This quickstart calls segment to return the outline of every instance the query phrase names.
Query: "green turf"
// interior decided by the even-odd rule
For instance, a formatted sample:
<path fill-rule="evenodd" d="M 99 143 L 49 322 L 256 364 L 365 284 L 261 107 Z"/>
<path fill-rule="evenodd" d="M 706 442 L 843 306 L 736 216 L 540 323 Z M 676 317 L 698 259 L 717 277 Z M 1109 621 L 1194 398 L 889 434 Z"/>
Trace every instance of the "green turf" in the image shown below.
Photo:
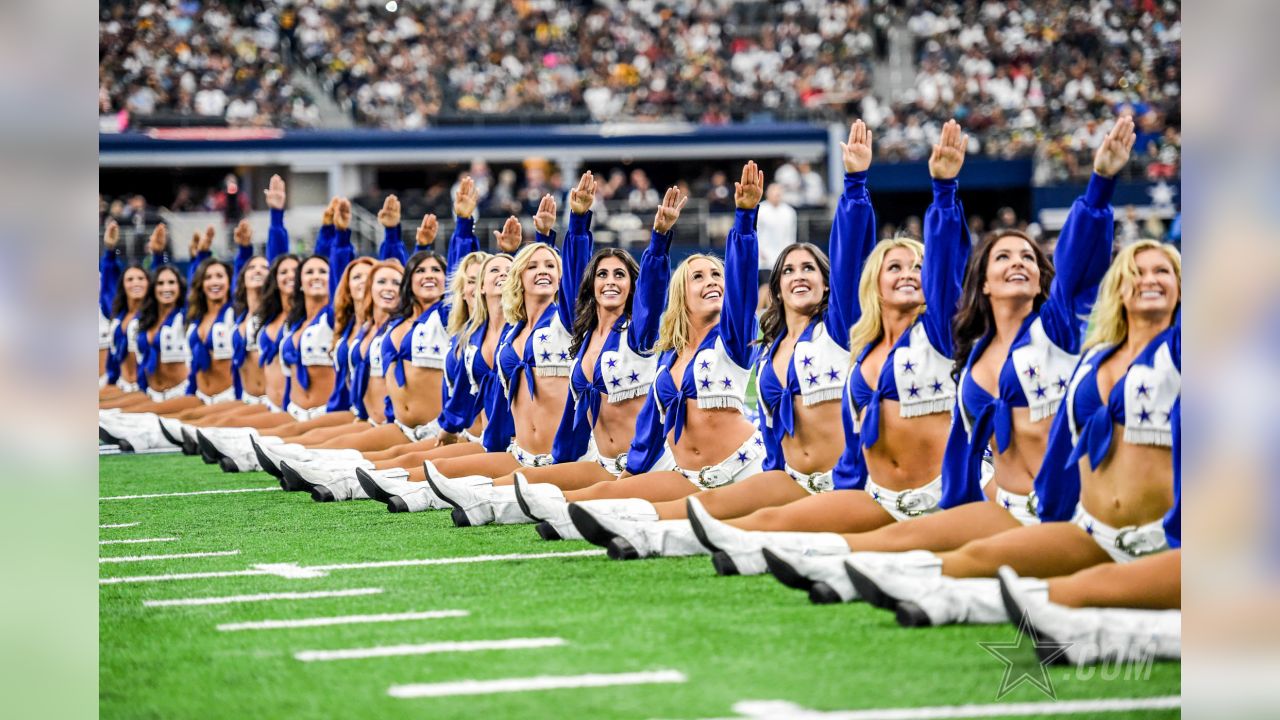
<path fill-rule="evenodd" d="M 1013 639 L 1012 626 L 901 630 L 890 615 L 861 604 L 819 607 L 768 577 L 718 578 L 706 557 L 622 562 L 590 557 L 457 565 L 336 571 L 321 579 L 296 579 L 262 576 L 100 586 L 100 713 L 102 718 L 481 718 L 492 717 L 689 718 L 734 716 L 730 706 L 742 700 L 783 700 L 822 710 L 994 703 L 1003 668 L 976 643 Z M 178 542 L 101 546 L 102 557 L 241 549 L 239 556 L 100 565 L 102 577 L 246 569 L 253 563 L 290 562 L 308 565 L 364 561 L 592 549 L 586 542 L 543 542 L 529 526 L 454 529 L 445 511 L 395 516 L 373 501 L 315 504 L 304 494 L 265 492 L 101 502 L 100 523 L 141 522 L 137 527 L 100 530 L 101 539 L 178 536 Z M 266 473 L 226 474 L 193 458 L 172 455 L 103 457 L 100 466 L 101 496 L 275 485 Z M 393 684 L 569 674 L 629 672 L 670 668 L 685 673 L 687 683 L 530 692 L 468 697 L 394 699 L 385 692 Z M 443 641 L 547 636 L 564 637 L 563 647 L 305 663 L 291 657 L 295 651 Z M 1146 678 L 1114 672 L 1082 678 L 1073 670 L 1052 671 L 1059 699 L 1148 697 L 1180 694 L 1180 665 L 1155 664 Z M 214 625 L 226 622 L 437 609 L 468 609 L 470 617 L 392 623 L 222 633 Z M 382 587 L 382 595 L 216 606 L 143 608 L 143 599 Z M 1024 684 L 1001 702 L 1036 702 L 1047 698 Z M 1172 712 L 1110 713 L 1107 718 L 1177 716 Z"/>

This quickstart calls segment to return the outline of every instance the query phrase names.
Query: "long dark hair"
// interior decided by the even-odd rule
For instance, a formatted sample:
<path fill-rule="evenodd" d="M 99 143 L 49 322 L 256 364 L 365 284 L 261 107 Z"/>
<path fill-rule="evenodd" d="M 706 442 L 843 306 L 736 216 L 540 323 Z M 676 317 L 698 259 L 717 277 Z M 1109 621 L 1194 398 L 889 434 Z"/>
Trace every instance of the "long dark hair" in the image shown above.
<path fill-rule="evenodd" d="M 975 345 L 994 328 L 994 318 L 989 297 L 983 291 L 990 254 L 995 243 L 1005 237 L 1017 237 L 1026 241 L 1032 248 L 1040 274 L 1040 285 L 1039 292 L 1033 302 L 1033 312 L 1039 308 L 1047 298 L 1055 272 L 1052 261 L 1030 236 L 1018 230 L 1005 229 L 989 232 L 980 242 L 970 258 L 965 273 L 961 295 L 953 321 L 954 354 L 952 376 L 957 383 Z"/>
<path fill-rule="evenodd" d="M 781 300 L 781 279 L 783 266 L 790 254 L 798 250 L 807 250 L 814 258 L 826 286 L 823 297 L 811 317 L 820 317 L 826 313 L 830 296 L 830 262 L 825 252 L 812 243 L 803 242 L 792 244 L 783 249 L 773 267 L 768 286 L 769 290 L 769 304 L 760 317 L 761 338 L 757 342 L 765 348 L 770 347 L 777 338 L 786 332 L 785 312 Z"/>
<path fill-rule="evenodd" d="M 125 276 L 129 271 L 134 270 L 142 272 L 147 281 L 147 295 L 149 295 L 153 281 L 153 275 L 146 269 L 139 265 L 132 265 L 127 267 L 121 272 L 116 284 L 116 288 L 111 309 L 111 314 L 113 318 L 121 316 L 128 308 L 128 300 L 125 289 Z M 143 299 L 143 305 L 146 301 L 146 295 Z"/>
<path fill-rule="evenodd" d="M 233 300 L 233 312 L 237 318 L 243 316 L 248 310 L 249 291 L 246 285 L 245 277 L 250 266 L 254 259 L 261 258 L 264 256 L 256 255 L 242 265 L 239 271 L 236 275 L 234 283 L 235 290 Z"/>
<path fill-rule="evenodd" d="M 399 305 L 391 315 L 391 319 L 405 319 L 416 315 L 417 300 L 413 293 L 412 286 L 412 277 L 415 270 L 421 265 L 429 260 L 435 260 L 444 274 L 448 273 L 447 262 L 443 256 L 434 252 L 425 250 L 414 253 L 409 259 L 404 271 L 400 288 L 400 298 Z M 447 278 L 442 285 L 441 299 L 445 298 Z"/>
<path fill-rule="evenodd" d="M 327 258 L 321 255 L 312 255 L 302 260 L 299 264 L 297 271 L 294 290 L 291 297 L 291 304 L 286 321 L 287 326 L 292 327 L 296 326 L 307 318 L 306 300 L 302 280 L 302 272 L 305 265 L 313 261 L 321 261 L 329 268 L 329 262 Z"/>
<path fill-rule="evenodd" d="M 187 302 L 187 317 L 189 322 L 199 323 L 208 311 L 208 300 L 203 287 L 205 277 L 209 269 L 216 265 L 222 267 L 227 276 L 227 283 L 231 282 L 232 269 L 225 261 L 214 258 L 209 258 L 202 262 L 195 272 L 191 284 Z"/>
<path fill-rule="evenodd" d="M 282 254 L 273 260 L 268 269 L 267 279 L 262 291 L 262 297 L 255 315 L 259 327 L 264 327 L 271 323 L 281 312 L 283 308 L 279 286 L 276 278 L 279 266 L 289 260 L 299 262 L 298 256 L 291 254 Z"/>
<path fill-rule="evenodd" d="M 178 282 L 179 288 L 177 296 L 176 307 L 180 308 L 184 306 L 187 289 L 185 279 L 180 271 L 174 266 L 170 264 L 165 264 L 154 271 L 149 291 L 138 313 L 139 327 L 145 332 L 149 332 L 155 324 L 161 320 L 159 316 L 160 305 L 156 297 L 156 289 L 162 273 L 169 272 L 173 274 Z"/>
<path fill-rule="evenodd" d="M 639 273 L 639 267 L 635 259 L 626 251 L 615 248 L 604 248 L 597 251 L 589 261 L 587 272 L 582 277 L 575 305 L 575 317 L 572 330 L 571 355 L 576 355 L 590 334 L 595 330 L 597 322 L 597 305 L 594 293 L 594 277 L 604 259 L 615 258 L 622 262 L 630 278 L 630 288 L 626 297 L 623 316 L 627 318 L 631 317 L 634 297 Z"/>

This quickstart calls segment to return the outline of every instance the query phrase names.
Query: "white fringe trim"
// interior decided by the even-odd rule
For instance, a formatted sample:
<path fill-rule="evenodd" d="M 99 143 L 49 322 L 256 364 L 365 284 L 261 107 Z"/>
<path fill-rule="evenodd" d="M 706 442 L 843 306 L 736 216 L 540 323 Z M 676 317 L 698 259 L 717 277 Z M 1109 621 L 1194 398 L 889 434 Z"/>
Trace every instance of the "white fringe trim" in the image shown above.
<path fill-rule="evenodd" d="M 646 383 L 638 387 L 609 393 L 606 398 L 608 403 L 612 404 L 635 398 L 647 394 L 651 386 L 651 383 Z"/>
<path fill-rule="evenodd" d="M 804 407 L 807 407 L 834 400 L 838 400 L 842 398 L 843 394 L 843 386 L 810 392 L 801 392 Z"/>
<path fill-rule="evenodd" d="M 571 367 L 543 367 L 539 366 L 534 368 L 535 376 L 540 377 L 569 377 L 571 373 Z"/>
<path fill-rule="evenodd" d="M 1170 429 L 1148 428 L 1132 428 L 1126 427 L 1123 435 L 1125 442 L 1138 445 L 1172 447 L 1172 433 Z"/>
<path fill-rule="evenodd" d="M 909 418 L 942 413 L 951 411 L 955 402 L 954 396 L 924 401 L 918 401 L 910 403 L 900 402 L 900 417 Z"/>
<path fill-rule="evenodd" d="M 1058 397 L 1042 405 L 1029 407 L 1031 422 L 1038 422 L 1055 415 L 1061 402 L 1062 398 Z"/>
<path fill-rule="evenodd" d="M 745 409 L 743 401 L 740 398 L 719 396 L 715 397 L 705 397 L 699 396 L 697 400 L 697 406 L 701 409 L 720 409 L 731 408 L 745 413 Z"/>

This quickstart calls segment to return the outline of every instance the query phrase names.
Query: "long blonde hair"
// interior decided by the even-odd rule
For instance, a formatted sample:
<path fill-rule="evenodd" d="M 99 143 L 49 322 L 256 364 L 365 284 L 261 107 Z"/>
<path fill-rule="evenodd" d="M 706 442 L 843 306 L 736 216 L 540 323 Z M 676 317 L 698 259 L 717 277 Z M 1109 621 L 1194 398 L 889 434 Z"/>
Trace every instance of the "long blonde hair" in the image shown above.
<path fill-rule="evenodd" d="M 511 260 L 511 256 L 505 253 L 496 253 L 488 256 L 482 263 L 479 270 L 477 287 L 472 297 L 470 313 L 462 332 L 459 346 L 464 346 L 467 339 L 489 320 L 488 303 L 483 291 L 483 284 L 489 265 L 499 259 Z"/>
<path fill-rule="evenodd" d="M 1098 296 L 1089 319 L 1089 328 L 1084 345 L 1086 349 L 1102 344 L 1119 344 L 1128 337 L 1128 318 L 1124 304 L 1126 289 L 1132 289 L 1139 273 L 1136 261 L 1137 254 L 1146 250 L 1157 250 L 1163 252 L 1173 265 L 1180 293 L 1182 274 L 1182 266 L 1180 252 L 1171 245 L 1145 238 L 1120 250 L 1102 279 Z"/>
<path fill-rule="evenodd" d="M 449 291 L 451 307 L 447 325 L 447 331 L 451 336 L 459 337 L 467 323 L 472 312 L 469 303 L 463 299 L 463 293 L 466 287 L 469 269 L 478 264 L 482 264 L 491 256 L 483 251 L 475 251 L 465 256 L 459 263 L 454 273 Z M 460 342 L 455 344 L 455 354 L 460 357 L 465 343 Z"/>
<path fill-rule="evenodd" d="M 879 277 L 886 256 L 892 249 L 905 248 L 914 254 L 918 262 L 923 262 L 924 246 L 920 241 L 904 235 L 879 242 L 872 250 L 866 262 L 859 282 L 858 297 L 861 313 L 859 319 L 849 330 L 849 343 L 851 354 L 851 364 L 856 362 L 862 349 L 878 340 L 884 333 L 879 284 Z M 922 303 L 916 314 L 922 313 L 925 308 Z"/>
<path fill-rule="evenodd" d="M 351 261 L 345 269 L 337 286 L 333 303 L 334 313 L 334 349 L 341 340 L 341 336 L 354 321 L 358 324 L 362 319 L 358 314 L 354 299 L 350 290 L 351 275 L 356 268 L 363 266 L 372 266 L 376 262 L 372 257 L 362 256 Z M 366 279 L 366 284 L 371 278 L 371 274 Z"/>
<path fill-rule="evenodd" d="M 686 293 L 686 285 L 691 263 L 696 260 L 708 260 L 724 274 L 724 264 L 720 259 L 714 256 L 703 254 L 693 254 L 683 260 L 673 273 L 669 284 L 666 308 L 660 320 L 659 336 L 653 351 L 679 350 L 685 347 L 690 338 L 691 321 L 689 317 Z"/>
<path fill-rule="evenodd" d="M 553 247 L 544 243 L 532 243 L 521 248 L 514 257 L 512 267 L 502 288 L 503 306 L 503 311 L 506 322 L 513 325 L 527 319 L 524 298 L 524 290 L 521 279 L 522 272 L 527 269 L 531 262 L 532 255 L 538 251 L 544 249 L 550 252 L 554 258 L 559 272 L 564 273 L 560 255 Z M 572 297 L 563 301 L 572 302 Z"/>
<path fill-rule="evenodd" d="M 373 316 L 373 285 L 375 277 L 378 271 L 385 268 L 391 268 L 401 273 L 403 278 L 404 269 L 402 263 L 396 259 L 388 259 L 376 263 L 371 267 L 367 281 L 366 292 L 359 305 L 359 317 L 366 321 L 371 321 Z"/>

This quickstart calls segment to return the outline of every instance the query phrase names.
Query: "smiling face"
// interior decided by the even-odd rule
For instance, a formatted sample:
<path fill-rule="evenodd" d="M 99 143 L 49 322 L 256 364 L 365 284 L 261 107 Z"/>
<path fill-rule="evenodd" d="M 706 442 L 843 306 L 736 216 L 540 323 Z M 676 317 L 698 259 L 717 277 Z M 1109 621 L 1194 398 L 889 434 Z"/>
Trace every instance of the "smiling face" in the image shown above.
<path fill-rule="evenodd" d="M 530 255 L 528 264 L 521 274 L 520 279 L 526 298 L 552 298 L 557 291 L 560 278 L 560 269 L 556 258 L 552 251 L 546 248 L 539 248 Z"/>
<path fill-rule="evenodd" d="M 1033 300 L 1040 293 L 1040 272 L 1035 251 L 1030 242 L 1022 237 L 1014 236 L 1006 236 L 999 239 L 992 245 L 988 258 L 983 292 L 993 300 Z"/>
<path fill-rule="evenodd" d="M 255 256 L 248 263 L 245 270 L 244 278 L 245 286 L 250 289 L 255 290 L 259 290 L 265 285 L 269 269 L 269 265 L 265 258 L 261 256 Z"/>
<path fill-rule="evenodd" d="M 160 271 L 157 276 L 154 291 L 156 299 L 161 306 L 171 306 L 177 302 L 181 291 L 179 278 L 173 270 L 167 268 Z"/>
<path fill-rule="evenodd" d="M 411 277 L 411 286 L 415 301 L 423 307 L 427 307 L 437 302 L 443 296 L 445 284 L 445 270 L 435 258 L 428 258 L 420 263 L 413 269 Z"/>
<path fill-rule="evenodd" d="M 131 301 L 140 301 L 145 298 L 149 289 L 149 280 L 146 272 L 139 268 L 131 267 L 124 272 L 123 279 L 123 287 L 127 299 Z"/>
<path fill-rule="evenodd" d="M 277 266 L 275 281 L 282 296 L 288 296 L 292 294 L 295 288 L 297 276 L 298 262 L 293 259 L 286 259 Z"/>
<path fill-rule="evenodd" d="M 227 301 L 229 289 L 229 278 L 225 266 L 215 263 L 208 266 L 205 271 L 202 283 L 202 289 L 208 302 L 218 303 Z"/>
<path fill-rule="evenodd" d="M 380 268 L 374 273 L 370 284 L 373 295 L 373 303 L 375 308 L 389 314 L 398 307 L 400 296 L 400 290 L 403 274 L 392 268 Z"/>
<path fill-rule="evenodd" d="M 368 285 L 369 276 L 371 265 L 363 263 L 352 266 L 348 280 L 348 289 L 354 303 L 359 304 L 364 298 Z"/>
<path fill-rule="evenodd" d="M 512 265 L 512 259 L 504 256 L 497 256 L 483 266 L 484 277 L 481 281 L 481 293 L 484 298 L 500 299 L 502 294 L 502 287 L 506 280 Z"/>
<path fill-rule="evenodd" d="M 828 291 L 827 284 L 817 260 L 809 250 L 804 248 L 796 248 L 787 253 L 782 259 L 778 273 L 779 279 L 779 295 L 785 308 L 806 316 L 814 314 Z"/>
<path fill-rule="evenodd" d="M 903 247 L 894 247 L 885 254 L 878 277 L 878 288 L 882 306 L 908 311 L 918 307 L 924 303 L 920 279 L 921 261 L 911 249 Z"/>
<path fill-rule="evenodd" d="M 1166 253 L 1156 249 L 1146 249 L 1133 256 L 1137 269 L 1136 276 L 1127 278 L 1122 290 L 1124 307 L 1130 317 L 1141 315 L 1153 317 L 1167 317 L 1172 315 L 1180 300 L 1180 283 L 1172 261 Z"/>
<path fill-rule="evenodd" d="M 301 265 L 301 275 L 302 291 L 305 297 L 310 299 L 327 298 L 329 294 L 329 267 L 327 262 L 319 258 L 310 258 Z"/>
<path fill-rule="evenodd" d="M 690 262 L 687 270 L 685 286 L 686 290 L 686 304 L 691 317 L 703 317 L 719 313 L 723 304 L 725 287 L 723 269 L 708 258 L 699 258 Z"/>
<path fill-rule="evenodd" d="M 475 262 L 465 269 L 464 274 L 464 278 L 461 294 L 463 302 L 469 303 L 474 299 L 479 277 L 480 269 L 482 263 Z"/>
<path fill-rule="evenodd" d="M 605 257 L 598 263 L 593 277 L 595 301 L 600 308 L 609 311 L 618 311 L 624 308 L 628 297 L 631 291 L 631 279 L 627 268 L 621 260 L 615 257 Z"/>

